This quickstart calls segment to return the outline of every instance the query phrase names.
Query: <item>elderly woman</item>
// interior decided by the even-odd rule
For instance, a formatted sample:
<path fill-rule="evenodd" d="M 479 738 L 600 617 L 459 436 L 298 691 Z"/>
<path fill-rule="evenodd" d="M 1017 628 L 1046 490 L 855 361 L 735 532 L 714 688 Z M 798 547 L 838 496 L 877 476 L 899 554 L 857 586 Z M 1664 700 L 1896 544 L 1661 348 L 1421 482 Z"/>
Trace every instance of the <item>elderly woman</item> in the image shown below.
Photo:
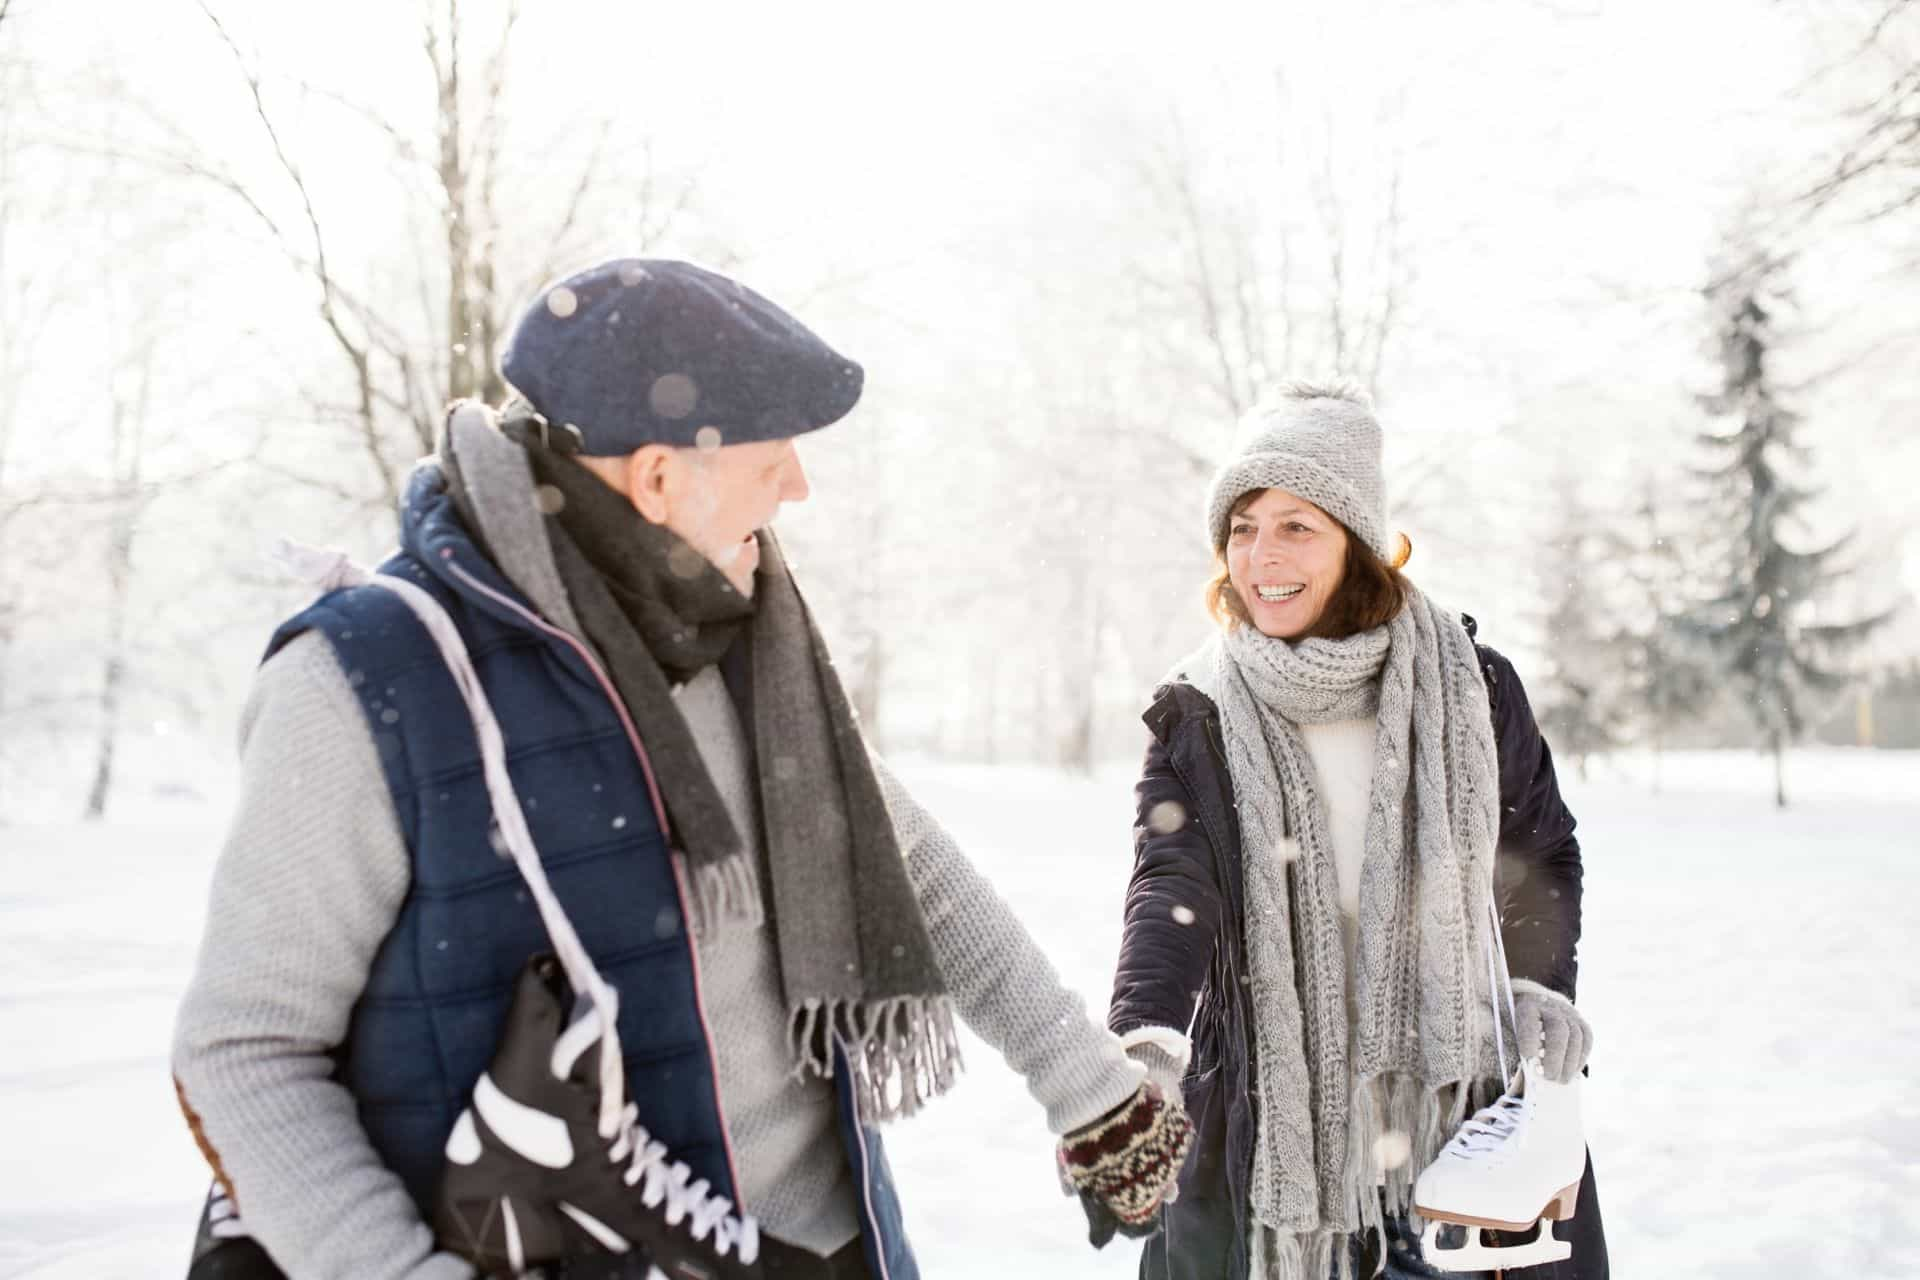
<path fill-rule="evenodd" d="M 1413 1181 L 1469 1114 L 1502 1092 L 1488 958 L 1499 954 L 1488 903 L 1494 895 L 1512 981 L 1514 1042 L 1557 1082 L 1582 1071 L 1590 1034 L 1574 1003 L 1582 862 L 1548 752 L 1512 665 L 1474 639 L 1474 623 L 1433 604 L 1399 572 L 1410 546 L 1385 538 L 1380 430 L 1365 397 L 1347 387 L 1296 386 L 1254 423 L 1244 450 L 1213 481 L 1207 525 L 1218 568 L 1206 596 L 1219 631 L 1160 687 L 1145 718 L 1152 734 L 1137 794 L 1136 852 L 1109 1024 L 1169 1093 L 1182 1089 L 1198 1133 L 1178 1193 L 1142 1256 L 1142 1277 L 1317 1279 L 1340 1274 L 1435 1275 L 1409 1228 Z M 1572 1222 L 1559 1226 L 1573 1259 L 1519 1272 L 1530 1278 L 1601 1280 L 1608 1269 L 1589 1163 Z"/>

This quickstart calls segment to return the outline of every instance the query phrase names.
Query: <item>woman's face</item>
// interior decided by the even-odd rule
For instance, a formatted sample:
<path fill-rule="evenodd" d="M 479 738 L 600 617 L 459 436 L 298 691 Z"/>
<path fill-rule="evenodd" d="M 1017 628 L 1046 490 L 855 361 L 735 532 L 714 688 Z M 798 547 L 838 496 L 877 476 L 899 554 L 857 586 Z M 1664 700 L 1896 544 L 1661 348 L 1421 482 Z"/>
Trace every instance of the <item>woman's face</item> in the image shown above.
<path fill-rule="evenodd" d="M 1314 627 L 1342 580 L 1349 536 L 1337 521 L 1309 502 L 1280 489 L 1267 489 L 1238 503 L 1229 518 L 1226 551 L 1229 579 L 1254 625 L 1262 634 L 1279 639 L 1296 639 Z"/>

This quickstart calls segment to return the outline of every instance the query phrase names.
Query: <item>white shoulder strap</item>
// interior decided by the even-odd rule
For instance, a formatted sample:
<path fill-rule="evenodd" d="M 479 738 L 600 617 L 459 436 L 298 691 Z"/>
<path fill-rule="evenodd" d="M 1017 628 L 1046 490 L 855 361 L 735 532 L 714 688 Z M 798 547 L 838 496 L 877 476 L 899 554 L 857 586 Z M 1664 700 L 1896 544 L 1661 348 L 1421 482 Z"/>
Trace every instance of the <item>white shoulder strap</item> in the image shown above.
<path fill-rule="evenodd" d="M 623 1064 L 617 1033 L 618 994 L 603 980 L 550 885 L 508 771 L 504 736 L 460 633 L 449 614 L 430 594 L 413 583 L 391 575 L 368 572 L 340 552 L 307 547 L 283 540 L 278 550 L 278 559 L 295 573 L 325 590 L 362 585 L 379 587 L 396 595 L 408 606 L 433 639 L 469 713 L 477 739 L 495 827 L 530 889 L 563 969 L 576 993 L 588 996 L 600 1017 L 602 1129 L 613 1126 L 624 1098 Z"/>

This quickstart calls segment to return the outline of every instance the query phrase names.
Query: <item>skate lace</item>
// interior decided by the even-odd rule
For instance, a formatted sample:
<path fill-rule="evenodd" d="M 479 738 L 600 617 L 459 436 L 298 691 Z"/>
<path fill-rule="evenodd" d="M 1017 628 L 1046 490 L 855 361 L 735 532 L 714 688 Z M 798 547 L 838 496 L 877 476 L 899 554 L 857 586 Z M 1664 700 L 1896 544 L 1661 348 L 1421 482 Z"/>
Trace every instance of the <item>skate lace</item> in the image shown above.
<path fill-rule="evenodd" d="M 731 1215 L 732 1202 L 728 1198 L 711 1194 L 707 1179 L 689 1181 L 692 1172 L 684 1162 L 668 1162 L 666 1146 L 652 1139 L 647 1130 L 637 1122 L 637 1105 L 628 1102 L 620 1116 L 617 1132 L 611 1136 L 610 1161 L 631 1160 L 622 1178 L 628 1186 L 640 1186 L 642 1202 L 649 1209 L 665 1208 L 666 1221 L 673 1227 L 690 1218 L 690 1233 L 697 1242 L 712 1236 L 711 1246 L 722 1259 L 733 1249 L 744 1264 L 757 1262 L 760 1241 L 757 1220 L 749 1215 Z"/>
<path fill-rule="evenodd" d="M 1492 1104 L 1475 1113 L 1448 1144 L 1446 1153 L 1458 1158 L 1471 1159 L 1498 1149 L 1514 1136 L 1526 1115 L 1528 1104 L 1525 1097 L 1509 1092 Z"/>
<path fill-rule="evenodd" d="M 216 1180 L 210 1195 L 207 1211 L 209 1235 L 215 1239 L 228 1239 L 245 1238 L 250 1234 L 241 1221 L 235 1204 L 222 1185 Z"/>

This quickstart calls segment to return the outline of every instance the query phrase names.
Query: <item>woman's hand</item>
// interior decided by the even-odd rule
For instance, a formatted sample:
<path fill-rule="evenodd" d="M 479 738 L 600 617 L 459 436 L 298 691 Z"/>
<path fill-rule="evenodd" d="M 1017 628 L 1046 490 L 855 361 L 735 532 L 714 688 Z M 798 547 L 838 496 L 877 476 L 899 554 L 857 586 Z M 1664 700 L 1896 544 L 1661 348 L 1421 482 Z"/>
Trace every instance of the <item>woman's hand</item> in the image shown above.
<path fill-rule="evenodd" d="M 1129 1100 L 1097 1121 L 1069 1133 L 1060 1140 L 1058 1157 L 1063 1178 L 1078 1194 L 1089 1221 L 1089 1241 L 1099 1249 L 1117 1233 L 1136 1238 L 1149 1236 L 1157 1229 L 1156 1216 L 1161 1205 L 1170 1198 L 1181 1167 L 1193 1139 L 1193 1125 L 1177 1099 L 1170 1100 L 1153 1080 L 1146 1080 Z"/>
<path fill-rule="evenodd" d="M 1590 1026 L 1571 1001 L 1553 990 L 1527 980 L 1516 980 L 1513 985 L 1516 1019 L 1515 1029 L 1518 1051 L 1522 1057 L 1537 1057 L 1547 1077 L 1560 1084 L 1570 1081 L 1585 1067 L 1593 1042 L 1593 1034 Z"/>

